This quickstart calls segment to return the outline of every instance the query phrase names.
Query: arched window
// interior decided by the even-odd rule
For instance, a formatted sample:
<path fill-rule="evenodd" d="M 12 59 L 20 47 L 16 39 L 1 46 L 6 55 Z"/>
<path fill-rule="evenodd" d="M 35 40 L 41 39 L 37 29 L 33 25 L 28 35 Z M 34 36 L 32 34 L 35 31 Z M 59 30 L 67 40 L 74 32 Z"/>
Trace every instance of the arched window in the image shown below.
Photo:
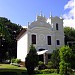
<path fill-rule="evenodd" d="M 36 44 L 36 35 L 32 34 L 32 44 Z"/>

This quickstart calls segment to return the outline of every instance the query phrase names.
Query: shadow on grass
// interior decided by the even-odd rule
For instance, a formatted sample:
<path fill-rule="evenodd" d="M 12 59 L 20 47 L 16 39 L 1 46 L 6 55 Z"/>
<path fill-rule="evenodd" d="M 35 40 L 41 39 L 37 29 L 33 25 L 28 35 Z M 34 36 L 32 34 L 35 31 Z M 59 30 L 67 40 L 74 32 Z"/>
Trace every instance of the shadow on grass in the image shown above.
<path fill-rule="evenodd" d="M 0 69 L 0 75 L 27 75 L 27 71 L 26 70 L 16 69 Z"/>

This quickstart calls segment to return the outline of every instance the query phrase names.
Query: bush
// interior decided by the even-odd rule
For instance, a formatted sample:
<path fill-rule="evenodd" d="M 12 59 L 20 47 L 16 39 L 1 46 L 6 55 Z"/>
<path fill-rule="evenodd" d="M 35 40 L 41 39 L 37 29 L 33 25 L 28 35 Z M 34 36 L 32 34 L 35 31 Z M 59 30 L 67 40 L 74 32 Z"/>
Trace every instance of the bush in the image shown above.
<path fill-rule="evenodd" d="M 59 49 L 55 49 L 57 50 L 53 50 L 51 57 L 51 61 L 53 64 L 53 68 L 56 68 L 56 70 L 59 66 L 60 59 L 59 56 Z"/>
<path fill-rule="evenodd" d="M 44 64 L 40 65 L 38 67 L 39 70 L 47 69 L 47 66 Z"/>
<path fill-rule="evenodd" d="M 39 66 L 38 65 L 38 55 L 36 50 L 34 46 L 32 45 L 31 44 L 29 52 L 26 57 L 25 60 L 25 66 L 27 69 L 27 71 L 29 75 L 33 74 L 35 67 Z"/>
<path fill-rule="evenodd" d="M 36 69 L 35 74 L 48 74 L 53 73 L 57 73 L 57 69 L 46 69 L 42 70 L 37 70 Z"/>
<path fill-rule="evenodd" d="M 19 64 L 21 61 L 21 59 L 16 59 L 15 62 Z"/>
<path fill-rule="evenodd" d="M 11 63 L 15 63 L 15 59 L 13 57 L 11 60 Z"/>
<path fill-rule="evenodd" d="M 15 58 L 11 59 L 11 62 L 14 63 L 18 63 L 18 64 L 22 61 L 19 59 L 13 59 Z"/>
<path fill-rule="evenodd" d="M 72 48 L 71 50 L 69 46 L 64 46 L 60 48 L 60 53 L 59 51 L 60 59 L 60 65 L 59 63 L 60 67 L 59 65 L 60 73 L 62 75 L 70 75 L 70 70 L 68 73 L 68 69 L 71 69 L 70 64 L 71 66 L 71 58 L 73 53 L 72 52 Z"/>
<path fill-rule="evenodd" d="M 40 61 L 39 60 L 39 65 L 45 64 L 43 63 L 45 62 Z"/>
<path fill-rule="evenodd" d="M 47 68 L 45 64 L 43 63 L 45 62 L 39 61 L 38 69 L 41 70 L 46 69 Z"/>
<path fill-rule="evenodd" d="M 50 60 L 50 63 L 49 61 L 47 65 L 46 65 L 48 69 L 49 69 L 53 68 L 53 64 Z"/>

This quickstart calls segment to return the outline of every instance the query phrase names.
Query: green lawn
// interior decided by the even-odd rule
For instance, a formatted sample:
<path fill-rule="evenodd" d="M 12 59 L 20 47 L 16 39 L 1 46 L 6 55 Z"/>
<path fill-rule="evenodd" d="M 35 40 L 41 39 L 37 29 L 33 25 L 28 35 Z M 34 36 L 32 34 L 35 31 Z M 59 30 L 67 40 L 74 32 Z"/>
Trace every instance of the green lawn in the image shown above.
<path fill-rule="evenodd" d="M 23 67 L 20 67 L 8 64 L 0 64 L 0 69 L 20 69 L 25 70 L 27 68 Z"/>
<path fill-rule="evenodd" d="M 26 74 L 26 68 L 25 67 L 18 67 L 18 66 L 10 65 L 10 64 L 0 64 L 0 75 L 2 75 L 2 73 L 5 73 L 5 74 L 3 74 L 3 75 L 5 75 L 6 73 L 9 72 L 9 74 L 8 75 L 22 75 L 23 72 L 23 75 L 28 75 Z M 35 75 L 60 75 L 61 74 L 51 73 L 51 74 L 35 74 Z M 14 74 L 11 74 L 11 73 L 14 73 Z M 16 72 L 17 74 L 15 74 Z M 15 73 L 14 73 L 15 72 Z M 75 75 L 75 74 L 74 75 Z"/>
<path fill-rule="evenodd" d="M 15 72 L 19 75 L 22 75 L 22 73 L 26 72 L 26 68 L 24 67 L 20 67 L 8 64 L 0 64 L 0 73 L 4 72 L 6 73 L 7 72 Z M 56 74 L 52 73 L 54 74 L 34 74 L 37 75 L 58 75 L 60 74 Z M 1 75 L 2 74 L 0 74 L 0 75 Z M 15 75 L 15 74 L 14 73 L 14 75 Z M 25 75 L 26 75 L 26 74 L 25 73 Z"/>
<path fill-rule="evenodd" d="M 34 74 L 37 75 L 59 75 L 61 74 L 52 73 L 50 74 Z"/>
<path fill-rule="evenodd" d="M 10 64 L 0 64 L 0 75 L 2 75 L 2 74 L 5 75 L 5 74 L 3 74 L 4 72 L 6 73 L 9 72 L 9 75 L 12 75 L 10 73 L 14 73 L 13 75 L 22 75 L 22 72 L 24 73 L 24 72 L 26 72 L 26 68 L 25 67 L 18 67 L 18 66 L 10 65 Z M 14 74 L 17 73 L 17 74 Z M 14 73 L 15 72 L 15 73 Z"/>

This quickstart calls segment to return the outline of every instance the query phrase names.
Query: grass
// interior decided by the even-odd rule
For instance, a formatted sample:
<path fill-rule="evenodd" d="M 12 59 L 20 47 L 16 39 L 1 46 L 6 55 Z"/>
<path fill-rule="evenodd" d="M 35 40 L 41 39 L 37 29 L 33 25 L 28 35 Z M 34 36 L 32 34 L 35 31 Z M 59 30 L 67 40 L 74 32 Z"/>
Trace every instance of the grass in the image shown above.
<path fill-rule="evenodd" d="M 8 64 L 0 64 L 0 73 L 4 72 L 6 73 L 7 72 L 15 72 L 19 75 L 22 75 L 22 71 L 24 73 L 26 73 L 26 69 L 25 67 L 20 67 Z M 56 74 L 52 73 L 54 74 L 34 74 L 37 75 L 58 75 L 60 74 Z M 28 74 L 24 74 L 26 75 Z M 2 74 L 0 74 L 0 75 L 1 75 Z M 14 75 L 15 75 L 15 74 L 14 73 Z"/>
<path fill-rule="evenodd" d="M 48 74 L 34 74 L 37 75 L 61 75 L 56 73 L 55 73 L 52 73 Z M 73 74 L 70 75 L 75 75 L 75 73 Z"/>
<path fill-rule="evenodd" d="M 18 74 L 12 74 L 15 75 L 22 75 L 22 73 L 25 73 L 23 75 L 27 75 L 26 72 L 26 68 L 24 67 L 20 67 L 8 64 L 0 64 L 0 71 L 0 75 L 2 75 L 1 73 L 7 73 L 8 72 L 13 73 L 14 72 Z M 52 73 L 50 74 L 34 74 L 37 75 L 59 75 L 61 74 Z M 12 75 L 10 74 L 9 74 L 7 75 Z M 3 74 L 4 75 L 6 74 Z M 74 73 L 74 75 L 75 75 L 75 74 Z"/>
<path fill-rule="evenodd" d="M 17 69 L 26 70 L 26 68 L 24 67 L 20 67 L 8 64 L 0 64 L 0 69 Z"/>
<path fill-rule="evenodd" d="M 61 74 L 52 73 L 50 74 L 35 74 L 38 75 L 59 75 Z M 75 75 L 74 73 L 73 75 Z"/>
<path fill-rule="evenodd" d="M 10 65 L 10 64 L 0 64 L 0 75 L 2 75 L 2 73 L 4 73 L 4 72 L 7 73 L 8 72 L 8 73 L 12 73 L 15 72 L 13 75 L 15 75 L 15 73 L 17 73 L 17 75 L 22 75 L 22 72 L 26 72 L 26 68 L 25 67 L 18 67 L 18 66 Z M 4 74 L 3 74 L 4 75 Z"/>

